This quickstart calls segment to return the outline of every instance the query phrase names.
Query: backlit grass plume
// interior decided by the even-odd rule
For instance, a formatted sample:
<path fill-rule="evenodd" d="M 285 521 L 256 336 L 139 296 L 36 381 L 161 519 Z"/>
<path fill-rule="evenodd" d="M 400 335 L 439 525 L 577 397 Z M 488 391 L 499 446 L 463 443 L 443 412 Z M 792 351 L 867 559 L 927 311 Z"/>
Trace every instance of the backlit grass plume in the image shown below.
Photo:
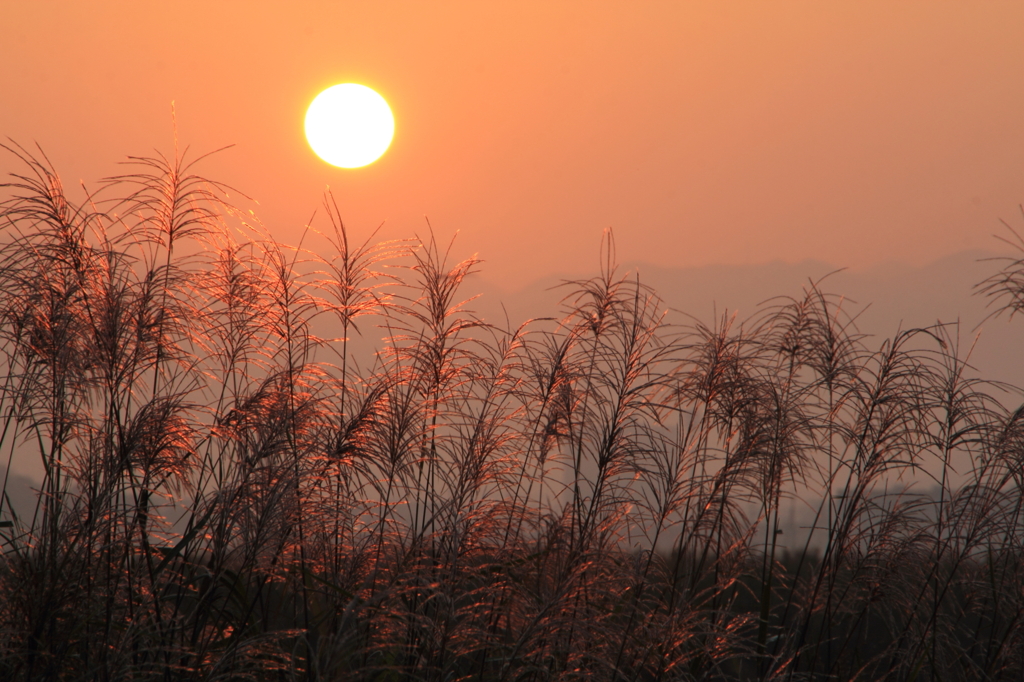
<path fill-rule="evenodd" d="M 11 144 L 4 153 L 17 166 L 0 198 L 0 439 L 5 467 L 0 529 L 0 678 L 14 680 L 799 680 L 1017 680 L 1024 676 L 1024 413 L 993 400 L 986 384 L 971 377 L 953 327 L 902 330 L 878 341 L 859 334 L 845 303 L 814 282 L 795 298 L 773 300 L 747 321 L 678 319 L 636 274 L 618 271 L 609 234 L 597 277 L 563 284 L 561 312 L 512 328 L 474 316 L 465 281 L 480 262 L 458 260 L 434 236 L 387 242 L 352 238 L 332 197 L 312 229 L 326 246 L 317 252 L 281 244 L 252 216 L 227 203 L 224 186 L 204 179 L 186 157 L 137 158 L 78 202 L 70 199 L 46 158 Z M 33 506 L 16 506 L 7 493 L 12 465 L 41 472 Z M 1011 310 L 1017 306 L 1020 262 L 1012 262 L 983 287 Z M 813 519 L 803 538 L 782 537 L 782 513 L 796 499 L 809 502 Z"/>

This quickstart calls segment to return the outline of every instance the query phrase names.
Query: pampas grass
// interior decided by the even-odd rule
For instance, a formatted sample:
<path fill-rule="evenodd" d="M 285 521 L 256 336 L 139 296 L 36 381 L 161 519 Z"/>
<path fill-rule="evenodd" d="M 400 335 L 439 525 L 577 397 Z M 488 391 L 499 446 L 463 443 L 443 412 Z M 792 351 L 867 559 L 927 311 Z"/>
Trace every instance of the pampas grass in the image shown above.
<path fill-rule="evenodd" d="M 433 238 L 354 244 L 330 195 L 318 231 L 331 250 L 318 253 L 277 243 L 254 218 L 225 203 L 225 186 L 204 179 L 185 156 L 138 158 L 76 204 L 45 157 L 11 144 L 5 151 L 21 166 L 4 186 L 0 255 L 3 451 L 6 462 L 36 460 L 43 473 L 34 509 L 14 508 L 5 494 L 0 527 L 0 674 L 6 679 L 610 680 L 767 679 L 1015 680 L 1023 676 L 1022 414 L 993 399 L 990 385 L 971 377 L 954 327 L 902 330 L 878 343 L 860 334 L 844 301 L 811 282 L 800 297 L 771 301 L 747 321 L 677 319 L 637 276 L 617 271 L 611 235 L 604 242 L 599 276 L 564 284 L 561 315 L 509 328 L 475 317 L 464 281 L 480 263 L 456 260 Z M 795 498 L 816 500 L 813 527 L 799 543 L 780 535 L 782 510 Z M 1015 311 L 1020 264 L 1014 261 L 982 287 Z"/>

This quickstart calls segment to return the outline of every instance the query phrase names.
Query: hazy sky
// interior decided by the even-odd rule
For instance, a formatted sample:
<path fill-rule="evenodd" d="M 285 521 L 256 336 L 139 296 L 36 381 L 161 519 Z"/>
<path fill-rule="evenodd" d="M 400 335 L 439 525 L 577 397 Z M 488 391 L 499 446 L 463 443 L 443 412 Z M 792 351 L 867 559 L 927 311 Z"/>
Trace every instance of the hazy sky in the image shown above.
<path fill-rule="evenodd" d="M 614 227 L 620 258 L 673 266 L 817 259 L 859 268 L 892 258 L 918 265 L 967 248 L 994 248 L 999 217 L 1021 226 L 1018 205 L 1024 198 L 1024 2 L 431 2 L 33 2 L 0 0 L 0 134 L 24 144 L 40 143 L 69 183 L 114 174 L 125 155 L 173 149 L 170 103 L 175 100 L 180 140 L 200 152 L 237 145 L 205 165 L 206 172 L 259 199 L 258 213 L 280 239 L 294 242 L 329 184 L 357 235 L 385 220 L 390 237 L 424 232 L 426 214 L 441 237 L 460 230 L 459 253 L 479 252 L 488 273 L 513 287 L 552 272 L 590 270 L 603 227 Z M 305 107 L 321 88 L 349 80 L 369 85 L 389 99 L 397 121 L 391 150 L 374 165 L 353 171 L 326 166 L 307 147 L 301 130 Z M 4 156 L 0 172 L 15 168 Z"/>

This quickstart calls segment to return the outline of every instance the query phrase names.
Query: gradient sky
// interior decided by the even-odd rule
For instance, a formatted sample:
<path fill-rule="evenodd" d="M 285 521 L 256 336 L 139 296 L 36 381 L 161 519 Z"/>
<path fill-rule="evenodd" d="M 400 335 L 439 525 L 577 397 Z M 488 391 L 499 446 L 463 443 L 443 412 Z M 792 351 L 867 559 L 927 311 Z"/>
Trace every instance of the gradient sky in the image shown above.
<path fill-rule="evenodd" d="M 179 139 L 199 152 L 236 144 L 204 166 L 206 173 L 258 199 L 257 211 L 278 238 L 293 243 L 330 185 L 353 232 L 360 235 L 385 220 L 387 236 L 423 235 L 426 215 L 441 238 L 460 230 L 458 253 L 479 252 L 489 276 L 514 287 L 550 273 L 591 270 L 603 228 L 614 228 L 620 258 L 673 266 L 819 260 L 860 269 L 890 259 L 919 265 L 964 249 L 998 249 L 999 218 L 1021 227 L 1018 205 L 1024 197 L 1024 2 L 441 2 L 32 2 L 0 0 L 0 136 L 42 145 L 68 184 L 114 174 L 125 155 L 173 149 L 170 102 L 175 101 Z M 374 165 L 358 170 L 333 169 L 315 157 L 303 139 L 304 108 L 321 89 L 349 80 L 371 86 L 389 100 L 397 121 L 391 150 Z M 17 167 L 2 156 L 0 172 Z"/>

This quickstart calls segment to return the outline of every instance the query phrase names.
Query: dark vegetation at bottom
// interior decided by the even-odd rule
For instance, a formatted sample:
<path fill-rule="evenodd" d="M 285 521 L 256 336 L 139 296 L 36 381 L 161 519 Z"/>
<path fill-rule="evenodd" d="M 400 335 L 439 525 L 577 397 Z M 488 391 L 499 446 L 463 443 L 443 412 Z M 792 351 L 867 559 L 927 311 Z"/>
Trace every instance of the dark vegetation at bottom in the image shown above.
<path fill-rule="evenodd" d="M 0 363 L 3 367 L 0 442 L 6 462 L 34 458 L 44 471 L 35 509 L 14 509 L 5 494 L 0 529 L 0 678 L 7 680 L 881 680 L 1019 680 L 1024 678 L 1024 565 L 1022 513 L 1023 410 L 1004 408 L 991 384 L 971 378 L 954 326 L 903 330 L 880 342 L 859 335 L 842 300 L 811 283 L 801 297 L 774 300 L 748 321 L 674 322 L 659 298 L 633 275 L 617 276 L 609 237 L 600 277 L 565 284 L 561 315 L 509 330 L 472 317 L 459 287 L 476 262 L 453 263 L 433 239 L 352 245 L 329 196 L 320 237 L 332 250 L 318 254 L 284 246 L 222 200 L 224 187 L 202 179 L 181 158 L 140 158 L 81 204 L 70 201 L 49 164 L 15 146 L 23 170 L 12 176 L 0 205 Z M 803 547 L 782 546 L 779 512 L 788 500 L 812 501 L 815 531 Z M 1012 313 L 1021 299 L 1024 265 L 1012 261 L 979 288 Z M 379 348 L 359 339 L 384 335 Z"/>

